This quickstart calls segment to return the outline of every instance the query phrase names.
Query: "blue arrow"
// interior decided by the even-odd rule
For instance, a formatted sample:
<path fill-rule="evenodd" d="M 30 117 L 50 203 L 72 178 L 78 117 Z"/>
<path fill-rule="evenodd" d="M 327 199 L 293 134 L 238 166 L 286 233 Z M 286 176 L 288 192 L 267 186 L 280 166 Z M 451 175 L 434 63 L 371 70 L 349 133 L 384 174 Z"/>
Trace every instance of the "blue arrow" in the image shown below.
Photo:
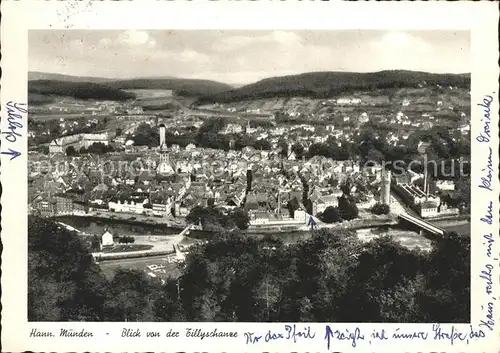
<path fill-rule="evenodd" d="M 0 153 L 6 155 L 10 155 L 13 156 L 9 159 L 12 160 L 20 155 L 21 155 L 21 153 L 13 150 L 9 148 L 9 152 L 3 151 Z"/>

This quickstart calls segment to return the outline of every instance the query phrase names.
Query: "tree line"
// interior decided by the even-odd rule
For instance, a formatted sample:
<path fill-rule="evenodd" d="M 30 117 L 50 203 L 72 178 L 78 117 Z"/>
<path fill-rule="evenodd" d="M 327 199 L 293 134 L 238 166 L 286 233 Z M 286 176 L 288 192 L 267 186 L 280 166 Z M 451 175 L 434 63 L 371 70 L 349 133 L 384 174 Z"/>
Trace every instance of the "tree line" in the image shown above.
<path fill-rule="evenodd" d="M 34 80 L 28 82 L 28 92 L 29 94 L 65 96 L 86 100 L 91 99 L 110 100 L 117 101 L 123 101 L 135 99 L 135 94 L 111 87 L 105 84 L 92 83 L 88 82 L 71 82 L 52 80 Z M 40 101 L 39 97 L 36 101 Z"/>
<path fill-rule="evenodd" d="M 221 234 L 205 244 L 192 247 L 179 277 L 168 278 L 164 283 L 146 276 L 142 270 L 118 269 L 111 280 L 107 280 L 77 235 L 47 220 L 30 216 L 28 238 L 28 317 L 30 321 L 227 321 L 264 322 L 470 322 L 470 239 L 455 233 L 450 233 L 434 240 L 431 252 L 407 249 L 387 236 L 364 243 L 360 242 L 354 234 L 347 231 L 314 231 L 309 239 L 286 245 L 279 238 L 270 236 L 259 239 L 239 233 Z"/>

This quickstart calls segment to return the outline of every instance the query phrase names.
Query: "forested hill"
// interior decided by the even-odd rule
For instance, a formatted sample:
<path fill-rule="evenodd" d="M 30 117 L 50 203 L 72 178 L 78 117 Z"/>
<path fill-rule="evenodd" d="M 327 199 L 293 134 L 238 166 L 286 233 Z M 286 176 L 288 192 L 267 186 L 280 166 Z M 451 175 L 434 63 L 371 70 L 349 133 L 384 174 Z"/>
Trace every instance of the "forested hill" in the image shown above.
<path fill-rule="evenodd" d="M 87 82 L 74 82 L 51 80 L 35 80 L 33 81 L 29 81 L 28 88 L 29 100 L 32 101 L 32 96 L 64 96 L 82 99 L 94 99 L 109 100 L 122 101 L 135 98 L 134 94 L 102 84 Z"/>
<path fill-rule="evenodd" d="M 194 97 L 208 96 L 230 90 L 234 87 L 223 83 L 208 80 L 192 79 L 186 79 L 170 77 L 155 77 L 124 79 L 115 79 L 95 77 L 84 77 L 38 72 L 33 71 L 28 73 L 28 90 L 36 104 L 39 101 L 51 101 L 50 97 L 42 97 L 45 96 L 67 96 L 82 99 L 123 100 L 134 98 L 136 97 L 129 92 L 124 92 L 124 90 L 138 89 L 157 89 L 172 90 L 177 96 Z"/>
<path fill-rule="evenodd" d="M 137 78 L 139 79 L 119 80 L 107 83 L 108 86 L 118 89 L 166 89 L 173 90 L 176 95 L 190 97 L 197 97 L 217 94 L 232 89 L 232 87 L 226 84 L 214 81 L 194 79 L 168 78 Z"/>
<path fill-rule="evenodd" d="M 28 71 L 28 81 L 45 80 L 49 80 L 71 82 L 84 82 L 99 83 L 103 83 L 111 81 L 114 81 L 114 79 L 99 77 L 81 76 L 63 75 L 65 74 L 50 73 L 34 71 Z"/>
<path fill-rule="evenodd" d="M 324 98 L 360 90 L 369 90 L 389 88 L 408 88 L 431 85 L 452 86 L 466 88 L 470 87 L 470 74 L 436 74 L 412 71 L 395 70 L 370 73 L 333 72 L 315 72 L 296 75 L 269 78 L 232 90 L 202 97 L 195 103 L 200 104 L 219 102 L 228 102 L 252 99 L 301 96 L 315 98 Z"/>

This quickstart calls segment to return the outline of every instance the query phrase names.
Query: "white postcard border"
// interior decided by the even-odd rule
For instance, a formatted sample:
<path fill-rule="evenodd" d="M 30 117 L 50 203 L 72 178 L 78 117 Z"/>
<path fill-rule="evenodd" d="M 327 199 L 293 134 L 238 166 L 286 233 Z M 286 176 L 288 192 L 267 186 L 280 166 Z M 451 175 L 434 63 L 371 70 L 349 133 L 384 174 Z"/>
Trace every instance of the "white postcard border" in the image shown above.
<path fill-rule="evenodd" d="M 493 3 L 446 2 L 376 3 L 372 2 L 340 3 L 336 2 L 218 1 L 81 1 L 2 1 L 2 67 L 1 124 L 2 132 L 8 131 L 9 125 L 6 109 L 8 102 L 27 103 L 27 29 L 86 29 L 133 29 L 305 29 L 472 29 L 471 154 L 474 158 L 471 179 L 472 189 L 471 280 L 472 330 L 479 330 L 478 322 L 486 316 L 484 305 L 493 301 L 497 331 L 500 314 L 498 301 L 485 293 L 485 281 L 478 276 L 486 264 L 493 264 L 493 294 L 498 295 L 499 287 L 498 156 L 498 7 Z M 27 323 L 27 120 L 23 120 L 20 138 L 7 142 L 2 134 L 2 152 L 12 148 L 22 154 L 11 161 L 9 155 L 1 155 L 2 209 L 2 343 L 5 351 L 222 351 L 327 351 L 325 337 L 325 324 L 312 324 L 317 339 L 297 342 L 287 340 L 247 345 L 244 332 L 265 332 L 269 330 L 283 330 L 283 324 L 231 323 Z M 496 351 L 500 346 L 499 335 L 482 328 L 487 337 L 480 339 L 469 338 L 468 343 L 459 339 L 452 340 L 392 340 L 372 342 L 358 340 L 355 345 L 349 340 L 332 342 L 331 351 L 353 351 L 357 349 L 385 352 L 389 350 L 422 351 Z M 353 332 L 358 328 L 368 336 L 375 330 L 393 331 L 398 327 L 407 332 L 432 331 L 432 324 L 351 324 L 329 323 L 332 327 Z M 62 328 L 85 329 L 94 332 L 94 338 L 62 338 L 44 339 L 30 338 L 29 333 L 32 328 L 57 332 Z M 122 328 L 167 332 L 171 328 L 180 332 L 180 338 L 146 339 L 120 338 Z M 488 94 L 495 98 L 490 105 L 491 117 L 491 144 L 480 143 L 475 139 L 484 129 L 484 109 L 478 105 Z M 210 331 L 216 328 L 220 331 L 237 331 L 240 337 L 222 339 L 185 337 L 186 327 Z M 487 161 L 489 145 L 493 148 L 492 161 L 494 176 L 491 193 L 479 187 Z M 493 256 L 487 259 L 482 235 L 492 232 L 494 236 Z M 490 226 L 480 220 L 485 214 L 488 200 L 493 204 L 493 222 Z M 457 324 L 452 329 L 470 334 L 471 324 Z M 452 325 L 442 324 L 443 329 L 451 333 Z"/>

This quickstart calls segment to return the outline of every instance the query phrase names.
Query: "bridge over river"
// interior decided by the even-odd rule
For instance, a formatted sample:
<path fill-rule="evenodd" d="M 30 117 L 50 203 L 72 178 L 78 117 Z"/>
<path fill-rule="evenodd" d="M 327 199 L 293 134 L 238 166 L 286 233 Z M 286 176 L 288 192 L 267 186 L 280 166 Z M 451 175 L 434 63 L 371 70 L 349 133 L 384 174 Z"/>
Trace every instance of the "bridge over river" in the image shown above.
<path fill-rule="evenodd" d="M 413 225 L 426 232 L 435 235 L 439 235 L 443 236 L 446 231 L 442 228 L 418 217 L 413 216 L 407 213 L 401 213 L 397 216 L 404 222 L 407 222 L 412 224 Z"/>

